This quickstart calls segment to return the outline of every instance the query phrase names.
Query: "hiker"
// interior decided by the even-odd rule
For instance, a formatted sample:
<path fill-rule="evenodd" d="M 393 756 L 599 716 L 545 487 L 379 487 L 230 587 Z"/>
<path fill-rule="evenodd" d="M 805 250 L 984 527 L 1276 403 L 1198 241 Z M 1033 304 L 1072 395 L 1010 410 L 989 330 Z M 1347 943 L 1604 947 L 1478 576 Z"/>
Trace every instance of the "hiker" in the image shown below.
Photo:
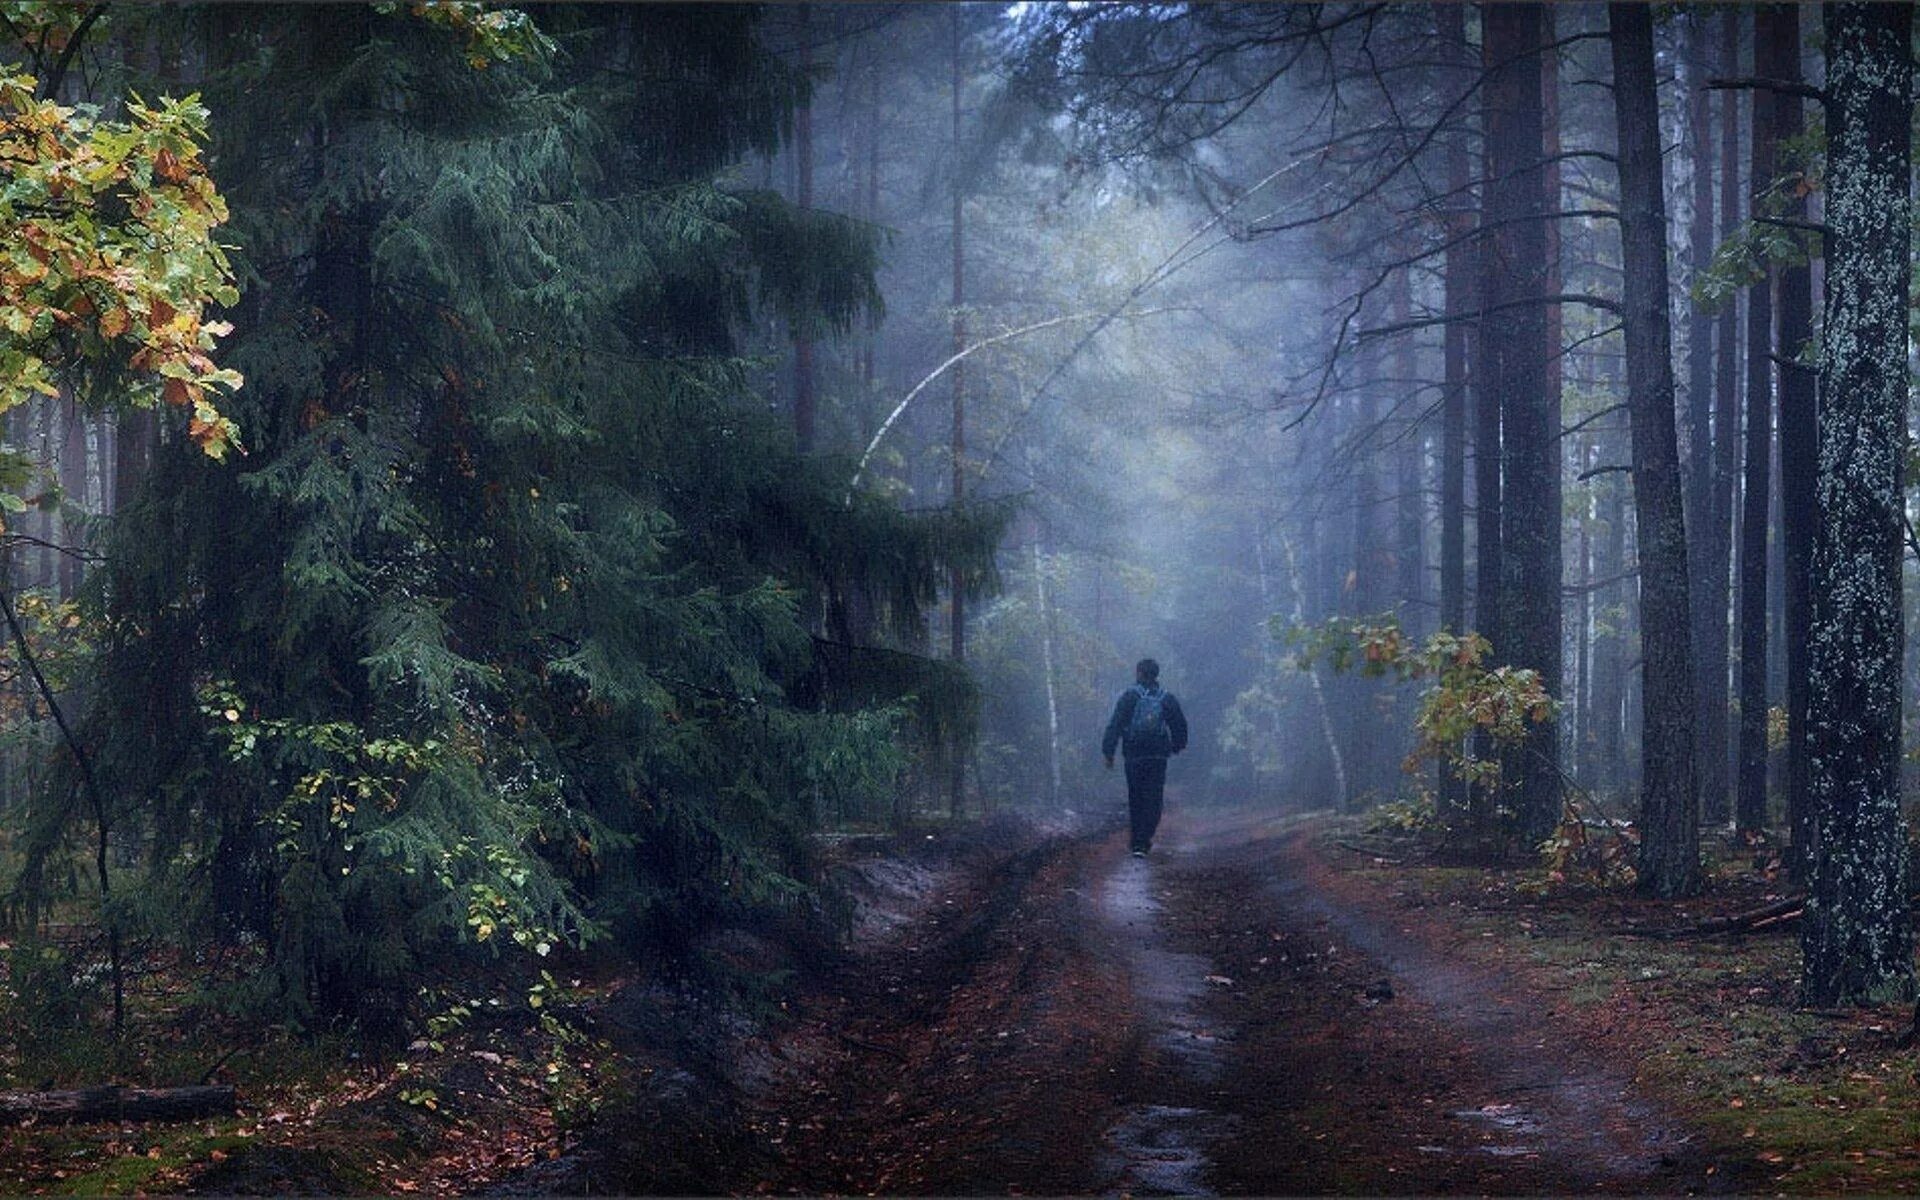
<path fill-rule="evenodd" d="M 1147 657 L 1136 665 L 1136 683 L 1120 694 L 1103 736 L 1102 751 L 1107 769 L 1113 769 L 1116 744 L 1124 753 L 1131 829 L 1131 853 L 1138 858 L 1146 857 L 1162 814 L 1165 779 L 1169 757 L 1186 749 L 1189 728 L 1177 698 L 1159 686 L 1159 663 Z"/>

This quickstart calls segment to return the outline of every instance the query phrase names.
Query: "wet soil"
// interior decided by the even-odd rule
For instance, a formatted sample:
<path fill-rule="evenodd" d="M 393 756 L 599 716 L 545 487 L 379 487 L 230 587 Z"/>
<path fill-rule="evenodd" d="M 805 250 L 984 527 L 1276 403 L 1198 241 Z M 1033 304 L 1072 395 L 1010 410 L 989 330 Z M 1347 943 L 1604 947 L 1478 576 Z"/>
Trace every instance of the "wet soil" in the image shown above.
<path fill-rule="evenodd" d="M 1718 1180 L 1689 1132 L 1634 1090 L 1630 1065 L 1598 1058 L 1558 1026 L 1553 1002 L 1502 974 L 1449 952 L 1450 927 L 1416 921 L 1327 866 L 1307 831 L 1226 826 L 1191 834 L 1167 872 L 1181 940 L 1210 947 L 1233 984 L 1223 988 L 1217 1007 L 1243 1029 L 1221 1103 L 1240 1118 L 1239 1135 L 1218 1147 L 1213 1178 L 1223 1191 L 1260 1193 L 1617 1194 L 1703 1190 Z"/>
<path fill-rule="evenodd" d="M 955 877 L 809 991 L 792 1026 L 766 1043 L 747 1082 L 749 1121 L 770 1156 L 747 1190 L 814 1193 L 1445 1194 L 1634 1193 L 1703 1190 L 1723 1181 L 1688 1131 L 1634 1090 L 1630 1068 L 1561 1033 L 1550 1001 L 1448 953 L 1445 924 L 1414 922 L 1326 864 L 1299 825 L 1172 819 L 1151 860 L 1128 858 L 1119 833 L 1055 832 L 979 875 Z"/>

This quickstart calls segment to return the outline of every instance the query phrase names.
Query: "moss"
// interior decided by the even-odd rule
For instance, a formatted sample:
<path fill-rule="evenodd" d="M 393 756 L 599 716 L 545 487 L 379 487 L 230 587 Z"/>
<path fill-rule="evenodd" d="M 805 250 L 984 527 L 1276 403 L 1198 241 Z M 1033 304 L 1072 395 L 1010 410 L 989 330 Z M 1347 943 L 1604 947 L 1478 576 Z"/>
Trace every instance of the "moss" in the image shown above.
<path fill-rule="evenodd" d="M 188 1170 L 218 1154 L 223 1156 L 237 1152 L 249 1145 L 248 1140 L 231 1132 L 208 1135 L 202 1125 L 167 1133 L 146 1144 L 143 1150 L 115 1155 L 89 1170 L 52 1181 L 51 1192 L 66 1195 L 127 1195 L 148 1190 L 158 1177 Z M 69 1151 L 70 1157 L 93 1152 L 84 1147 Z"/>

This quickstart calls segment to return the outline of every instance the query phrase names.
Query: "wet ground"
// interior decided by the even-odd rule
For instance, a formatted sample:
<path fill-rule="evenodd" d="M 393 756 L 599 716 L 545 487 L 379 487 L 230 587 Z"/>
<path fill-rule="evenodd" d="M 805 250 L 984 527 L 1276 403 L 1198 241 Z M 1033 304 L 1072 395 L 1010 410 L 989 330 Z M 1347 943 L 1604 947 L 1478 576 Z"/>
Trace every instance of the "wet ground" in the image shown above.
<path fill-rule="evenodd" d="M 1550 1002 L 1450 956 L 1431 929 L 1405 925 L 1327 868 L 1297 825 L 1174 819 L 1149 861 L 1126 857 L 1120 836 L 1056 833 L 980 875 L 945 878 L 803 1003 L 803 1018 L 769 1046 L 749 1085 L 751 1121 L 774 1156 L 745 1187 L 778 1192 L 1246 1194 L 1353 1193 L 1633 1193 L 1687 1191 L 1712 1182 L 1687 1133 L 1632 1091 L 1630 1064 L 1591 1061 L 1558 1028 Z"/>

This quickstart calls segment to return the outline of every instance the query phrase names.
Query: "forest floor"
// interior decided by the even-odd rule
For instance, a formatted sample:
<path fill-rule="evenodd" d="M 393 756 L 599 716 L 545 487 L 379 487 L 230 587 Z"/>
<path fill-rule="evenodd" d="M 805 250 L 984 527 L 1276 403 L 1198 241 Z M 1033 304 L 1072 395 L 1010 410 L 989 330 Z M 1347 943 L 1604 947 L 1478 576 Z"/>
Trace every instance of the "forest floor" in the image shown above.
<path fill-rule="evenodd" d="M 1781 886 L 1762 871 L 1729 869 L 1706 899 L 1678 906 L 1605 891 L 1552 891 L 1539 873 L 1422 866 L 1416 842 L 1386 847 L 1350 822 L 1280 820 L 1176 815 L 1150 861 L 1126 858 L 1121 835 L 1050 838 L 967 879 L 863 950 L 802 998 L 799 1021 L 769 1043 L 769 1063 L 748 1092 L 748 1117 L 772 1156 L 732 1187 L 773 1192 L 1370 1194 L 1916 1191 L 1920 1186 L 1920 1089 L 1914 1052 L 1896 1047 L 1906 1012 L 1819 1014 L 1793 1011 L 1794 930 L 1778 925 L 1735 941 L 1637 936 L 1760 906 Z"/>
<path fill-rule="evenodd" d="M 1427 862 L 1416 843 L 1343 821 L 1174 813 L 1149 861 L 1128 858 L 1119 831 L 1017 822 L 843 847 L 836 870 L 856 902 L 853 949 L 831 963 L 785 962 L 793 981 L 748 1004 L 625 977 L 583 978 L 554 1003 L 564 1023 L 484 1012 L 404 1055 L 244 1088 L 241 1116 L 181 1126 L 0 1130 L 0 1191 L 396 1192 L 1489 1194 L 1920 1191 L 1920 1057 L 1896 1044 L 1909 1013 L 1794 1010 L 1795 931 L 1780 923 L 1736 938 L 1638 936 L 1763 905 L 1781 885 L 1744 863 L 1722 872 L 1707 898 L 1680 905 L 1546 885 L 1541 872 L 1454 868 Z M 772 966 L 771 945 L 745 941 L 733 953 Z"/>

